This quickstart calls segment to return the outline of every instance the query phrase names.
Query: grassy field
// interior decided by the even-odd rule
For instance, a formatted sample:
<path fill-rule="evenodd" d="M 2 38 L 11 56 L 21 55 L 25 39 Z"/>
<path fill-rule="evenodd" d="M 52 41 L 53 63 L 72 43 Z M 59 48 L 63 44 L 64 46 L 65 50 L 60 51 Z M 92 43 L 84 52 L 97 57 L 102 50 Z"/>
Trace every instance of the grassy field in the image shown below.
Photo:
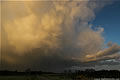
<path fill-rule="evenodd" d="M 33 76 L 0 76 L 0 80 L 73 80 L 71 79 L 64 78 L 62 77 L 55 76 L 45 75 L 41 76 L 37 75 L 39 76 L 35 75 Z"/>

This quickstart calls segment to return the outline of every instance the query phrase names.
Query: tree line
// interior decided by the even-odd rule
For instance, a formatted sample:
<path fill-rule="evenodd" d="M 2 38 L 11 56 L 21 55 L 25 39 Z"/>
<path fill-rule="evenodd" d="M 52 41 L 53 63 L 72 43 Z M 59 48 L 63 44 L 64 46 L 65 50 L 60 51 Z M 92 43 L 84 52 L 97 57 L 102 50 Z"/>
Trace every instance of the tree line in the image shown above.
<path fill-rule="evenodd" d="M 15 71 L 3 70 L 0 71 L 0 76 L 8 76 L 6 75 L 11 76 L 16 76 L 14 75 L 20 76 L 24 76 L 22 75 L 27 76 L 34 75 L 49 74 L 54 74 L 64 77 L 62 76 L 75 77 L 81 75 L 82 75 L 89 78 L 120 78 L 120 71 L 116 70 L 101 70 L 97 71 L 93 69 L 79 70 L 71 71 L 73 70 L 64 70 L 64 72 L 60 73 L 47 72 L 39 71 L 33 71 L 29 69 L 24 70 L 26 71 L 20 72 L 16 70 Z"/>

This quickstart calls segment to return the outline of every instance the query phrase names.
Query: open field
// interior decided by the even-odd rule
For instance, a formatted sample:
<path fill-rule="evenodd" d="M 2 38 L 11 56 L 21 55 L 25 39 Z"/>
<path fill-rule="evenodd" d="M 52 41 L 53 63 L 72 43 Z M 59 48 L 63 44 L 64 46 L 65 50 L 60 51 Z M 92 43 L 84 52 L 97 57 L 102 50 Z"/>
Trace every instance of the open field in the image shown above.
<path fill-rule="evenodd" d="M 120 78 L 100 78 L 88 79 L 84 79 L 86 78 L 82 79 L 73 79 L 60 77 L 56 76 L 51 76 L 48 75 L 44 76 L 0 76 L 0 80 L 120 80 Z"/>
<path fill-rule="evenodd" d="M 13 76 L 15 75 L 9 76 L 0 76 L 0 80 L 73 80 L 68 77 L 61 75 L 63 76 L 58 75 L 48 74 L 43 74 L 41 75 L 33 75 L 27 76 L 29 75 L 25 76 Z"/>
<path fill-rule="evenodd" d="M 60 78 L 57 76 L 52 77 L 54 76 L 0 76 L 0 80 L 71 80 L 73 79 L 68 79 Z"/>

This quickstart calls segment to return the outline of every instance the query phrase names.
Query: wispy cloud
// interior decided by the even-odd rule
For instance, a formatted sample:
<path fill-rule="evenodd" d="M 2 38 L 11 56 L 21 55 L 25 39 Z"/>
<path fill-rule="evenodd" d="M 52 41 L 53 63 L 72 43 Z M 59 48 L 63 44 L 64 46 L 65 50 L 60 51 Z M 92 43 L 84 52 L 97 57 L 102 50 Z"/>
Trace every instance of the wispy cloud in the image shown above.
<path fill-rule="evenodd" d="M 111 47 L 110 44 L 108 44 L 110 47 L 106 49 L 100 51 L 93 55 L 88 55 L 90 54 L 86 55 L 86 60 L 89 61 L 102 59 L 117 58 L 120 57 L 120 55 L 116 53 L 120 52 L 120 46 L 116 44 L 111 44 Z"/>

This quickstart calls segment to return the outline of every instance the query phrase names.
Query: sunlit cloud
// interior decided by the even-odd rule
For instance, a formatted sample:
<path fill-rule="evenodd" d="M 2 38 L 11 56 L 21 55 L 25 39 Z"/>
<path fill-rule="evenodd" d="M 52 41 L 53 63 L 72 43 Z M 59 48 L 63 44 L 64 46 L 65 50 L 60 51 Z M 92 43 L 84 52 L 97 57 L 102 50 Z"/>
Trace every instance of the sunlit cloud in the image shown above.
<path fill-rule="evenodd" d="M 59 1 L 61 2 L 53 1 L 39 1 L 27 2 L 23 1 L 19 2 L 16 1 L 12 2 L 3 1 L 2 4 L 2 33 L 2 38 L 3 42 L 2 47 L 4 47 L 3 51 L 4 61 L 8 64 L 15 64 L 24 65 L 28 63 L 30 63 L 29 65 L 33 67 L 34 62 L 36 61 L 40 61 L 37 63 L 41 66 L 43 62 L 50 59 L 54 66 L 55 66 L 57 62 L 53 61 L 54 57 L 57 57 L 56 61 L 60 62 L 60 63 L 64 62 L 70 64 L 70 66 L 75 63 L 82 63 L 92 61 L 100 60 L 108 58 L 109 59 L 114 58 L 118 55 L 114 55 L 115 52 L 115 54 L 120 50 L 120 46 L 116 45 L 113 45 L 107 49 L 103 50 L 102 50 L 104 46 L 104 38 L 102 35 L 104 31 L 104 28 L 100 27 L 96 27 L 96 30 L 92 29 L 92 24 L 89 24 L 89 21 L 91 21 L 95 19 L 95 10 L 103 7 L 107 4 L 101 5 L 97 1 L 91 2 L 93 1 L 71 1 L 67 0 L 69 1 Z M 14 55 L 15 56 L 10 56 L 10 55 Z M 17 57 L 15 58 L 12 57 Z"/>

